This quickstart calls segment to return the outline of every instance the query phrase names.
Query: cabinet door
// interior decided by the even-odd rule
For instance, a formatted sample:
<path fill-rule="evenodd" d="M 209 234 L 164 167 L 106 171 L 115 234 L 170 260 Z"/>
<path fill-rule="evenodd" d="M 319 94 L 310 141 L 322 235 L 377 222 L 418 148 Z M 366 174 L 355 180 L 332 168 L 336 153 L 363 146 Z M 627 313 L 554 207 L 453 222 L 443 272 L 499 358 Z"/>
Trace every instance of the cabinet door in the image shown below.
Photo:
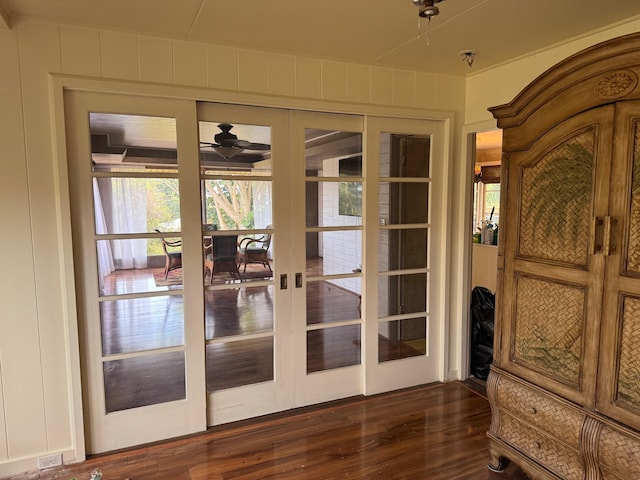
<path fill-rule="evenodd" d="M 640 430 L 640 102 L 620 102 L 616 108 L 615 136 L 613 150 L 613 161 L 611 177 L 611 215 L 608 219 L 610 233 L 606 239 L 611 244 L 606 271 L 601 343 L 598 397 L 598 410 Z"/>
<path fill-rule="evenodd" d="M 608 196 L 608 173 L 612 135 L 613 107 L 603 107 L 570 118 L 547 132 L 527 150 L 509 153 L 507 160 L 507 198 L 503 204 L 501 234 L 505 233 L 504 244 L 504 266 L 502 298 L 502 333 L 499 362 L 504 368 L 583 405 L 592 401 L 595 385 L 599 317 L 604 263 L 600 238 L 601 225 L 593 219 L 606 216 Z M 525 125 L 518 129 L 535 128 Z"/>

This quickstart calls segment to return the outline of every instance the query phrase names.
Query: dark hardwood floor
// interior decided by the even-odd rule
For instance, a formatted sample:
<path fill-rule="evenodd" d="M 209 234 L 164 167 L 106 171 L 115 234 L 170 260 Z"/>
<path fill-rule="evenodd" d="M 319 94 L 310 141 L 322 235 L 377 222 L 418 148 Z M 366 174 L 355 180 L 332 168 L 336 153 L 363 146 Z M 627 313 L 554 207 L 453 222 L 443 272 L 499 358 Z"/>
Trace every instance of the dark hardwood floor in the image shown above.
<path fill-rule="evenodd" d="M 488 442 L 485 434 L 490 422 L 489 403 L 479 390 L 458 382 L 419 387 L 368 397 L 357 397 L 213 428 L 205 433 L 130 450 L 91 458 L 83 463 L 44 471 L 11 476 L 6 480 L 89 480 L 92 471 L 100 470 L 104 480 L 244 480 L 289 479 L 328 480 L 345 478 L 364 480 L 376 479 L 437 480 L 526 480 L 527 476 L 512 463 L 501 475 L 488 470 Z"/>

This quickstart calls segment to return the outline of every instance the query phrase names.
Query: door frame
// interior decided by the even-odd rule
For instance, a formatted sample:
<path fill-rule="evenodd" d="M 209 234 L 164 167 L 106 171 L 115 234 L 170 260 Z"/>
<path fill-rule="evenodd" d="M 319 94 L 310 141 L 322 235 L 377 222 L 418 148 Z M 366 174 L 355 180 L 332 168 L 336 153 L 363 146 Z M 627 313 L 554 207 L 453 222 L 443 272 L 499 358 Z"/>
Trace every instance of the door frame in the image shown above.
<path fill-rule="evenodd" d="M 453 160 L 452 144 L 454 136 L 452 130 L 456 113 L 451 111 L 395 106 L 382 106 L 370 104 L 359 104 L 327 100 L 279 97 L 260 93 L 252 93 L 186 86 L 151 84 L 127 80 L 117 80 L 83 77 L 52 73 L 49 77 L 49 83 L 54 164 L 54 172 L 56 179 L 56 209 L 59 215 L 56 222 L 58 236 L 61 240 L 58 255 L 60 259 L 61 288 L 66 316 L 66 349 L 69 402 L 72 420 L 71 425 L 73 440 L 70 457 L 77 462 L 86 459 L 86 447 L 85 422 L 83 414 L 82 377 L 81 373 L 80 348 L 73 253 L 68 170 L 66 139 L 64 96 L 66 90 L 90 91 L 167 98 L 176 98 L 246 105 L 306 110 L 321 112 L 372 115 L 433 120 L 442 123 L 445 129 L 445 151 L 443 160 L 449 167 Z M 450 346 L 458 345 L 463 336 L 457 335 L 442 345 L 443 371 L 448 372 Z M 445 202 L 451 205 L 451 200 L 448 195 Z M 460 284 L 453 287 L 458 292 Z M 450 284 L 443 284 L 443 288 L 447 288 Z M 455 242 L 458 249 L 461 242 Z M 447 378 L 452 378 L 449 371 Z M 448 278 L 448 270 L 444 276 Z"/>

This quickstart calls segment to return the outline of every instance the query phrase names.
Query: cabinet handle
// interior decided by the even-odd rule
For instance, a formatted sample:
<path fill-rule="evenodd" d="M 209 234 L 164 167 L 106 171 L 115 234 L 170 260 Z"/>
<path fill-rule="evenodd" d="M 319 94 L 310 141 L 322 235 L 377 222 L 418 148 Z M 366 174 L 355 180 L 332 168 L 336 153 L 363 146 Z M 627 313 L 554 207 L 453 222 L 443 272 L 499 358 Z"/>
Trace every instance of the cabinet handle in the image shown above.
<path fill-rule="evenodd" d="M 287 274 L 282 274 L 280 277 L 280 289 L 282 290 L 286 290 L 288 286 L 287 281 Z"/>
<path fill-rule="evenodd" d="M 301 288 L 303 283 L 302 277 L 302 273 L 299 272 L 295 274 L 295 287 L 297 288 Z"/>
<path fill-rule="evenodd" d="M 592 226 L 593 249 L 592 253 L 595 254 L 601 253 L 603 249 L 602 238 L 602 231 L 603 219 L 599 217 L 595 217 Z"/>
<path fill-rule="evenodd" d="M 535 407 L 531 407 L 530 409 L 530 413 L 533 415 L 534 415 L 538 412 L 537 411 Z"/>
<path fill-rule="evenodd" d="M 612 237 L 613 227 L 618 223 L 615 219 L 610 216 L 604 216 L 604 239 L 602 249 L 603 254 L 606 256 L 610 255 L 611 253 L 615 251 L 615 246 L 613 243 Z"/>

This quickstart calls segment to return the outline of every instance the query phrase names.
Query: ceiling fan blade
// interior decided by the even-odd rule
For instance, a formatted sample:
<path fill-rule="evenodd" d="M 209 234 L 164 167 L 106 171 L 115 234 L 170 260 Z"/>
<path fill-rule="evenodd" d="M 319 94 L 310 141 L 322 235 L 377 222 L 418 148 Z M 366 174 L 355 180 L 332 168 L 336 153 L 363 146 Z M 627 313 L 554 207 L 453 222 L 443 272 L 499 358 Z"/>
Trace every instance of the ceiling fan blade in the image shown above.
<path fill-rule="evenodd" d="M 251 142 L 247 147 L 244 147 L 248 150 L 263 150 L 267 151 L 271 149 L 271 146 L 268 144 Z"/>

